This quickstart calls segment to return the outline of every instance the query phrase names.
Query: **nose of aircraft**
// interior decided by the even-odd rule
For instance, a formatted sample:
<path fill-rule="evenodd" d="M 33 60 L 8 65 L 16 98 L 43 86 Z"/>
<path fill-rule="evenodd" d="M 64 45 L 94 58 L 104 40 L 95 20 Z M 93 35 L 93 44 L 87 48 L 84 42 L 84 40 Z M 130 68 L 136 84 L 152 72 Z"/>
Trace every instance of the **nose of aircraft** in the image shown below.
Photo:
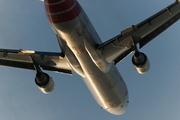
<path fill-rule="evenodd" d="M 107 109 L 108 112 L 115 115 L 120 115 L 124 114 L 127 108 L 128 104 L 129 103 L 126 103 L 116 108 L 111 108 Z"/>
<path fill-rule="evenodd" d="M 125 94 L 125 96 L 123 95 L 125 97 L 121 97 L 124 99 L 122 99 L 122 103 L 118 105 L 118 106 L 113 108 L 113 107 L 106 110 L 109 112 L 115 115 L 120 115 L 124 114 L 128 106 L 129 102 L 129 97 L 128 90 Z"/>
<path fill-rule="evenodd" d="M 76 0 L 44 0 L 46 11 L 46 12 L 49 22 L 54 23 L 59 23 L 68 21 L 72 20 L 77 17 L 80 13 L 81 12 L 81 8 L 79 4 Z"/>
<path fill-rule="evenodd" d="M 124 104 L 116 108 L 111 108 L 107 109 L 108 112 L 115 115 L 120 115 L 124 114 L 127 108 L 128 104 L 129 103 L 124 103 Z"/>

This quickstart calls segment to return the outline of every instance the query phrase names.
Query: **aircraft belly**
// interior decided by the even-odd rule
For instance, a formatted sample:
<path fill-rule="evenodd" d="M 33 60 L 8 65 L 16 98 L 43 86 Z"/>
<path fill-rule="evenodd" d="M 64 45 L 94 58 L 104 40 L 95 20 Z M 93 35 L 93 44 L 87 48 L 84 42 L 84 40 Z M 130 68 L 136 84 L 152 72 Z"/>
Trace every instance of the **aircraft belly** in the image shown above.
<path fill-rule="evenodd" d="M 70 57 L 66 56 L 69 62 L 74 70 L 77 73 L 82 76 L 83 79 L 95 99 L 102 108 L 113 114 L 123 114 L 127 106 L 128 97 L 126 84 L 117 70 L 113 62 L 109 64 L 103 57 L 103 56 L 96 51 L 95 45 L 101 43 L 101 41 L 94 28 L 84 12 L 83 10 L 80 15 L 76 18 L 70 21 L 64 22 L 65 23 L 51 24 L 51 25 L 53 29 L 60 38 L 59 41 L 60 46 L 65 46 L 60 44 L 65 42 L 67 46 L 73 54 L 74 55 L 72 60 Z M 66 48 L 64 47 L 62 51 L 66 52 Z M 76 63 L 73 67 L 72 63 Z M 81 66 L 79 67 L 74 67 L 76 66 Z"/>

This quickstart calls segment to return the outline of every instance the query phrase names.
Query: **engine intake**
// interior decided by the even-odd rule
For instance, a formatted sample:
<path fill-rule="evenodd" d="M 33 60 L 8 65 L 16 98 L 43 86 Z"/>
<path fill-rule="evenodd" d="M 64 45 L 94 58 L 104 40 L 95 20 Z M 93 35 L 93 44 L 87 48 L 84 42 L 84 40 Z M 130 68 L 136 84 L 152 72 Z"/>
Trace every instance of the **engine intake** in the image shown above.
<path fill-rule="evenodd" d="M 54 83 L 52 79 L 48 74 L 41 72 L 37 72 L 35 79 L 35 82 L 38 87 L 43 93 L 47 94 L 53 91 L 54 89 Z"/>
<path fill-rule="evenodd" d="M 135 69 L 138 73 L 142 74 L 146 73 L 149 69 L 150 68 L 150 64 L 148 59 L 146 55 L 145 54 L 140 52 L 136 52 L 132 58 L 132 62 Z"/>

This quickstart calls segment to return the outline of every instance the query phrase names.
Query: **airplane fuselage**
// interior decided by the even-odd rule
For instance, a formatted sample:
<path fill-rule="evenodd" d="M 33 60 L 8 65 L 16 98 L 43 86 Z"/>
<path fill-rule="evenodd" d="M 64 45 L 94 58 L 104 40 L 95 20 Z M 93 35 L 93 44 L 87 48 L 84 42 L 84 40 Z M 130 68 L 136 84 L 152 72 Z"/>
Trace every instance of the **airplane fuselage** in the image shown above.
<path fill-rule="evenodd" d="M 76 73 L 80 75 L 89 89 L 91 93 L 99 105 L 104 109 L 109 112 L 113 114 L 119 115 L 125 112 L 129 102 L 128 91 L 125 83 L 119 72 L 115 66 L 113 62 L 109 63 L 105 60 L 100 52 L 96 50 L 96 45 L 101 44 L 102 42 L 84 11 L 76 0 L 45 0 L 46 13 L 51 26 L 55 32 L 57 36 L 60 47 L 66 58 L 69 64 Z"/>

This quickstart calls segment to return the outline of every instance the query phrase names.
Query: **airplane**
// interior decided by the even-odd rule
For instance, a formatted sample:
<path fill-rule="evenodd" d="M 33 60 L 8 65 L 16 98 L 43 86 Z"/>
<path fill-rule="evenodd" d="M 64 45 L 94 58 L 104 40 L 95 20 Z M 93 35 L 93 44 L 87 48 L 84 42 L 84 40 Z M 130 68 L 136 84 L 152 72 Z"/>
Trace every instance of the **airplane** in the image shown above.
<path fill-rule="evenodd" d="M 45 9 L 47 17 L 52 28 L 56 35 L 61 50 L 62 51 L 58 53 L 54 52 L 43 52 L 28 50 L 24 50 L 0 49 L 0 65 L 36 71 L 35 82 L 37 86 L 43 93 L 47 94 L 53 91 L 54 87 L 54 83 L 51 77 L 46 73 L 42 71 L 45 70 L 54 71 L 70 75 L 72 75 L 72 71 L 76 72 L 77 74 L 81 76 L 94 98 L 101 107 L 108 112 L 117 115 L 122 115 L 126 111 L 129 101 L 129 95 L 127 87 L 125 82 L 116 67 L 117 64 L 119 63 L 130 54 L 134 52 L 132 59 L 132 63 L 135 69 L 138 73 L 143 74 L 147 72 L 150 68 L 150 64 L 148 59 L 146 55 L 138 50 L 147 44 L 173 24 L 180 19 L 180 0 L 177 0 L 173 3 L 164 9 L 149 18 L 138 24 L 124 30 L 118 35 L 107 41 L 103 43 L 97 33 L 89 19 L 83 9 L 80 5 L 77 0 L 44 0 Z"/>

